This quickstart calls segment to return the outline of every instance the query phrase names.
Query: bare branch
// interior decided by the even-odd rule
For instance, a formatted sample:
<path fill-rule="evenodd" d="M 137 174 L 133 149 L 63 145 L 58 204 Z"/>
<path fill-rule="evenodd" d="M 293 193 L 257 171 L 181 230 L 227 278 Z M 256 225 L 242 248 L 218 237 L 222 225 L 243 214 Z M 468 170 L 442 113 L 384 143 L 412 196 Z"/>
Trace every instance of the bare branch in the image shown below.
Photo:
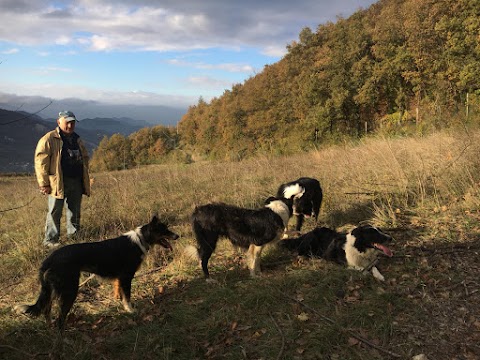
<path fill-rule="evenodd" d="M 27 206 L 31 203 L 32 203 L 35 198 L 33 196 L 28 202 L 22 205 L 15 207 L 7 209 L 0 210 L 0 213 L 16 210 Z"/>
<path fill-rule="evenodd" d="M 341 330 L 363 343 L 381 352 L 393 357 L 398 358 L 402 358 L 403 356 L 382 348 L 366 339 L 358 335 L 351 330 L 345 329 L 340 326 L 333 320 L 321 314 L 315 309 L 294 298 L 282 294 L 282 295 L 295 302 L 301 305 L 314 313 L 322 319 L 327 322 L 337 327 Z"/>
<path fill-rule="evenodd" d="M 282 344 L 279 352 L 276 359 L 278 360 L 282 358 L 283 353 L 285 345 L 285 338 L 281 329 L 275 320 L 271 313 L 269 314 L 275 326 L 279 332 L 281 336 L 282 340 Z"/>
<path fill-rule="evenodd" d="M 53 103 L 53 100 L 50 100 L 50 103 L 45 106 L 41 109 L 33 113 L 12 121 L 4 123 L 0 123 L 0 126 L 5 125 L 6 125 L 19 121 L 29 118 L 39 113 L 48 107 Z"/>

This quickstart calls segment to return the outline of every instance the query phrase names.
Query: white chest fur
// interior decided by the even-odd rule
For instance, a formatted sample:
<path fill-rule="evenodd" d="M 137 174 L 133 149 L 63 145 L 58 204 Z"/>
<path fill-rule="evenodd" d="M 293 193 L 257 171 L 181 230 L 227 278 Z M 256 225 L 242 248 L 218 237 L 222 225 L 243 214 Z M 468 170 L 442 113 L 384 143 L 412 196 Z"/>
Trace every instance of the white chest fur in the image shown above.
<path fill-rule="evenodd" d="M 375 258 L 376 254 L 376 250 L 370 248 L 363 252 L 360 252 L 355 246 L 356 237 L 349 233 L 346 237 L 346 243 L 344 248 L 347 262 L 348 266 L 360 270 L 362 270 L 369 265 Z"/>

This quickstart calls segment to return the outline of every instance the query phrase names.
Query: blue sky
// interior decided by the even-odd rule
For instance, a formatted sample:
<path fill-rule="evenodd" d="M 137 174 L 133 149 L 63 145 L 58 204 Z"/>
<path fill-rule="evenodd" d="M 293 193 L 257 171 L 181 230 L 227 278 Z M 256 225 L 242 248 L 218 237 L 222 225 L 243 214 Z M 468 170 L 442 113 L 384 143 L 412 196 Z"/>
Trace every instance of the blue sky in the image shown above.
<path fill-rule="evenodd" d="M 3 104 L 13 95 L 26 98 L 33 96 L 57 100 L 71 98 L 110 104 L 186 106 L 196 104 L 200 96 L 207 100 L 222 95 L 224 91 L 261 71 L 265 65 L 277 62 L 284 55 L 287 44 L 297 39 L 301 29 L 307 26 L 315 31 L 318 25 L 336 20 L 337 16 L 347 17 L 361 8 L 366 8 L 376 1 L 370 0 L 281 0 L 277 1 L 245 0 L 241 1 L 213 0 L 86 0 L 64 1 L 34 0 L 0 0 L 0 99 Z"/>

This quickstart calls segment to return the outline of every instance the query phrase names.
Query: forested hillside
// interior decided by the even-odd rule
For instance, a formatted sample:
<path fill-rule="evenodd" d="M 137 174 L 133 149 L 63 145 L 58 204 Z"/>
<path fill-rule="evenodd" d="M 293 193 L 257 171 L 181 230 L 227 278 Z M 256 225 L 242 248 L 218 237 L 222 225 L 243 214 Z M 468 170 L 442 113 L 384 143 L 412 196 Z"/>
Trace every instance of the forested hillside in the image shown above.
<path fill-rule="evenodd" d="M 101 140 L 93 155 L 91 162 L 92 169 L 97 171 L 106 170 L 119 170 L 133 167 L 137 165 L 145 165 L 165 162 L 167 158 L 176 162 L 185 162 L 185 159 L 178 159 L 174 158 L 182 151 L 174 151 L 179 146 L 179 139 L 175 128 L 158 125 L 153 127 L 145 127 L 136 132 L 126 136 L 119 133 L 112 135 L 110 138 L 106 136 Z"/>
<path fill-rule="evenodd" d="M 287 45 L 288 52 L 279 62 L 265 67 L 262 72 L 233 87 L 208 103 L 201 98 L 183 117 L 177 127 L 158 131 L 145 129 L 127 138 L 116 136 L 104 139 L 94 157 L 93 164 L 99 169 L 115 169 L 167 161 L 190 161 L 193 155 L 201 158 L 236 160 L 260 153 L 287 154 L 309 149 L 347 137 L 359 137 L 369 133 L 398 134 L 424 134 L 440 128 L 480 122 L 480 8 L 478 0 L 381 0 L 369 8 L 357 12 L 347 19 L 339 19 L 334 23 L 320 24 L 315 32 L 305 27 L 299 35 L 299 40 Z"/>
<path fill-rule="evenodd" d="M 367 9 L 359 11 L 349 18 L 318 26 L 315 32 L 305 27 L 299 35 L 299 40 L 288 45 L 288 53 L 280 62 L 265 67 L 261 73 L 234 87 L 209 103 L 200 100 L 197 105 L 191 107 L 178 126 L 183 143 L 202 154 L 214 158 L 239 158 L 260 152 L 290 152 L 308 148 L 327 140 L 345 136 L 361 136 L 366 132 L 377 131 L 392 132 L 407 131 L 424 132 L 436 128 L 450 125 L 454 122 L 478 119 L 480 66 L 480 7 L 477 0 L 382 0 Z"/>

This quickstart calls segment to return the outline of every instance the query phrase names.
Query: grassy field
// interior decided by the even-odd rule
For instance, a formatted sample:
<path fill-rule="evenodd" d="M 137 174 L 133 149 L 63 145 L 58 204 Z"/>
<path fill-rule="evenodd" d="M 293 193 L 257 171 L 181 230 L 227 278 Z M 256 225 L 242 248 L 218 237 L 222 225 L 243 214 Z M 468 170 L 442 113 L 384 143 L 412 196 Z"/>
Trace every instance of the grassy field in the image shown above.
<path fill-rule="evenodd" d="M 112 284 L 95 278 L 85 283 L 74 306 L 63 339 L 41 319 L 31 319 L 12 313 L 14 304 L 33 302 L 38 294 L 37 268 L 48 253 L 42 246 L 46 199 L 39 194 L 33 177 L 0 177 L 0 358 L 9 359 L 310 359 L 408 359 L 423 353 L 430 359 L 480 359 L 480 264 L 478 260 L 480 225 L 480 133 L 439 133 L 425 138 L 368 139 L 289 157 L 259 157 L 240 162 L 153 166 L 127 171 L 94 174 L 93 195 L 83 200 L 83 242 L 116 236 L 148 221 L 155 211 L 181 236 L 171 252 L 153 249 L 134 279 L 132 290 L 135 314 L 125 314 L 119 301 L 112 299 Z M 315 177 L 321 181 L 325 197 L 318 224 L 346 231 L 360 222 L 369 222 L 380 227 L 396 239 L 391 247 L 395 254 L 391 259 L 381 258 L 379 265 L 387 280 L 382 284 L 370 276 L 319 260 L 303 259 L 272 246 L 262 254 L 263 276 L 251 279 L 242 255 L 223 240 L 210 261 L 211 274 L 219 284 L 206 284 L 198 264 L 182 254 L 186 246 L 194 243 L 188 219 L 196 204 L 220 201 L 246 207 L 259 207 L 265 198 L 274 194 L 280 184 L 301 176 Z M 316 225 L 307 218 L 304 231 L 312 229 Z"/>

